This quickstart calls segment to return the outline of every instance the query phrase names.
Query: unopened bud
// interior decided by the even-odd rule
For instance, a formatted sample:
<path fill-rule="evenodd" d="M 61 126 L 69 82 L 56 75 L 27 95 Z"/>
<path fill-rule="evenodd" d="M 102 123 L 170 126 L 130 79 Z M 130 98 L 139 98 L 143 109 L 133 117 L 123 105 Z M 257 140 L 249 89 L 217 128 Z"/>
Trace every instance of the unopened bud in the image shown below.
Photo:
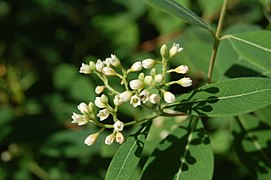
<path fill-rule="evenodd" d="M 125 140 L 125 139 L 122 133 L 121 132 L 117 132 L 116 135 L 116 142 L 120 144 L 122 144 Z"/>
<path fill-rule="evenodd" d="M 84 141 L 85 144 L 89 146 L 95 144 L 96 141 L 99 135 L 98 131 L 97 133 L 89 135 Z"/>
<path fill-rule="evenodd" d="M 159 95 L 157 94 L 151 94 L 149 98 L 150 102 L 154 104 L 155 104 L 159 103 L 161 99 Z"/>
<path fill-rule="evenodd" d="M 156 63 L 157 62 L 153 59 L 148 58 L 148 59 L 143 60 L 142 63 L 142 64 L 145 69 L 149 69 L 153 67 Z"/>
<path fill-rule="evenodd" d="M 130 71 L 135 72 L 140 71 L 142 68 L 142 63 L 138 61 L 139 62 L 136 62 L 131 66 Z"/>
<path fill-rule="evenodd" d="M 185 77 L 183 78 L 179 80 L 178 79 L 178 84 L 179 84 L 184 87 L 188 87 L 192 85 L 192 81 L 191 78 L 187 77 Z"/>
<path fill-rule="evenodd" d="M 175 102 L 176 98 L 175 100 L 175 95 L 172 93 L 168 91 L 164 91 L 163 94 L 164 99 L 167 103 L 171 103 Z"/>
<path fill-rule="evenodd" d="M 160 53 L 162 57 L 167 58 L 168 58 L 169 54 L 168 49 L 166 45 L 167 44 L 163 44 L 160 49 Z"/>
<path fill-rule="evenodd" d="M 113 134 L 108 135 L 105 140 L 105 144 L 110 145 L 114 142 L 115 138 L 115 133 L 111 133 Z"/>
<path fill-rule="evenodd" d="M 95 89 L 95 93 L 98 94 L 100 94 L 104 91 L 105 87 L 106 86 L 97 86 Z"/>
<path fill-rule="evenodd" d="M 135 80 L 130 81 L 129 86 L 130 84 L 131 89 L 136 90 L 142 89 L 144 87 L 144 83 L 140 80 L 139 79 L 135 79 Z"/>
<path fill-rule="evenodd" d="M 102 72 L 104 74 L 107 76 L 114 76 L 118 74 L 114 71 L 116 70 L 114 70 L 110 67 L 103 67 Z"/>

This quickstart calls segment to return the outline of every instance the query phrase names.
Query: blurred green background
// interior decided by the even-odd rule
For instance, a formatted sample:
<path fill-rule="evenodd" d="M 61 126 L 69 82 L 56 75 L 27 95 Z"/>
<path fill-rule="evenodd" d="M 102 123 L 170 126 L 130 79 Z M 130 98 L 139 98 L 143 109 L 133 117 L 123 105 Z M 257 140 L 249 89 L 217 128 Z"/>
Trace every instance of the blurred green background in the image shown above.
<path fill-rule="evenodd" d="M 134 61 L 158 55 L 160 46 L 166 42 L 170 47 L 173 41 L 179 43 L 185 48 L 184 52 L 177 56 L 171 65 L 173 66 L 182 63 L 188 64 L 191 69 L 190 75 L 195 82 L 194 87 L 204 81 L 206 75 L 212 44 L 211 36 L 206 31 L 184 23 L 180 20 L 151 7 L 140 0 L 28 0 L 21 1 L 14 0 L 0 1 L 0 156 L 0 179 L 103 179 L 111 159 L 119 144 L 108 147 L 103 144 L 104 137 L 100 137 L 96 145 L 88 147 L 82 143 L 87 135 L 97 131 L 95 127 L 80 127 L 70 124 L 72 112 L 77 112 L 76 108 L 79 103 L 93 101 L 95 97 L 94 91 L 97 79 L 78 73 L 81 63 L 99 58 L 104 59 L 114 53 L 119 57 L 125 67 L 129 67 Z M 230 118 L 222 122 L 214 119 L 207 123 L 214 146 L 216 163 L 214 179 L 248 179 L 247 173 L 238 162 L 231 145 L 231 134 L 227 131 Z M 270 15 L 271 3 L 267 0 L 238 0 L 231 2 L 225 25 L 225 29 L 231 32 L 237 32 L 244 28 L 251 29 L 270 29 Z M 222 0 L 177 0 L 182 4 L 191 9 L 214 27 L 217 21 Z M 215 80 L 223 79 L 226 74 L 217 72 L 213 75 Z M 131 110 L 131 114 L 121 114 L 125 118 L 132 118 L 136 112 Z M 199 61 L 206 61 L 205 66 L 196 66 Z M 171 89 L 179 94 L 178 89 Z M 219 58 L 224 58 L 222 53 Z"/>

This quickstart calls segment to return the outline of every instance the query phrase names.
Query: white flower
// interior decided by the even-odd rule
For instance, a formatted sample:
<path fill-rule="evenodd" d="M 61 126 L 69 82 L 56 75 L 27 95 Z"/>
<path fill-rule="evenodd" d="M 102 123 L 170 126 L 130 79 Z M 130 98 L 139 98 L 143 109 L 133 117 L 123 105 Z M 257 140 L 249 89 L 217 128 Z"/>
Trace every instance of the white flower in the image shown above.
<path fill-rule="evenodd" d="M 89 117 L 86 115 L 82 115 L 74 113 L 73 114 L 72 116 L 71 116 L 73 120 L 71 123 L 76 123 L 80 126 L 85 124 L 89 122 Z"/>
<path fill-rule="evenodd" d="M 93 64 L 95 64 L 91 61 L 90 60 L 89 65 L 82 63 L 81 67 L 80 68 L 79 72 L 84 74 L 88 74 L 92 73 L 93 69 L 94 71 Z M 94 66 L 95 68 L 95 65 Z"/>
<path fill-rule="evenodd" d="M 131 81 L 130 80 L 129 84 L 131 88 L 131 89 L 136 90 L 142 89 L 144 86 L 144 84 L 141 80 L 137 79 L 136 79 Z"/>
<path fill-rule="evenodd" d="M 151 86 L 153 81 L 153 77 L 149 75 L 148 75 L 144 77 L 144 84 L 146 85 Z"/>
<path fill-rule="evenodd" d="M 154 77 L 155 82 L 157 83 L 161 83 L 163 78 L 162 74 L 156 74 Z"/>
<path fill-rule="evenodd" d="M 160 53 L 162 57 L 167 58 L 168 58 L 168 49 L 166 44 L 163 44 L 160 49 Z"/>
<path fill-rule="evenodd" d="M 122 133 L 121 132 L 117 132 L 116 135 L 116 142 L 120 144 L 122 144 L 125 140 L 125 139 Z"/>
<path fill-rule="evenodd" d="M 137 106 L 141 105 L 141 101 L 139 96 L 138 95 L 134 95 L 131 97 L 130 104 L 134 105 L 133 106 L 133 107 L 137 107 Z"/>
<path fill-rule="evenodd" d="M 114 126 L 114 130 L 118 132 L 123 130 L 124 128 L 124 123 L 119 120 L 115 122 L 113 126 Z"/>
<path fill-rule="evenodd" d="M 99 72 L 103 72 L 102 71 L 105 66 L 105 64 L 99 59 L 98 59 L 95 66 L 97 71 Z"/>
<path fill-rule="evenodd" d="M 84 141 L 85 144 L 89 146 L 94 144 L 96 142 L 97 138 L 99 135 L 98 131 L 97 133 L 92 134 L 87 137 Z"/>
<path fill-rule="evenodd" d="M 83 114 L 85 114 L 89 112 L 88 105 L 87 104 L 82 102 L 83 103 L 80 103 L 77 107 L 79 111 Z"/>
<path fill-rule="evenodd" d="M 150 102 L 154 104 L 155 104 L 159 103 L 161 99 L 159 95 L 157 94 L 151 94 L 149 98 Z"/>
<path fill-rule="evenodd" d="M 182 46 L 181 48 L 179 44 L 174 43 L 172 47 L 169 52 L 169 56 L 171 57 L 175 56 L 175 55 L 183 50 Z"/>
<path fill-rule="evenodd" d="M 180 78 L 182 79 L 178 80 L 178 84 L 179 84 L 184 87 L 188 87 L 192 85 L 192 81 L 191 78 L 187 77 L 183 77 L 185 78 Z"/>
<path fill-rule="evenodd" d="M 114 76 L 118 73 L 114 72 L 116 71 L 114 70 L 110 67 L 103 67 L 102 72 L 104 74 L 107 76 Z"/>
<path fill-rule="evenodd" d="M 142 61 L 142 65 L 145 69 L 149 69 L 153 67 L 156 63 L 157 62 L 153 59 L 147 58 L 149 59 L 146 59 Z"/>
<path fill-rule="evenodd" d="M 184 65 L 181 65 L 179 66 L 174 69 L 169 70 L 168 72 L 175 72 L 181 74 L 186 74 L 189 70 L 188 66 Z"/>
<path fill-rule="evenodd" d="M 120 94 L 119 95 L 119 96 L 121 100 L 121 101 L 126 102 L 130 101 L 130 100 L 132 96 L 132 92 L 130 91 L 125 91 Z"/>
<path fill-rule="evenodd" d="M 139 95 L 140 99 L 143 103 L 146 103 L 149 99 L 149 92 L 148 91 L 144 89 Z"/>
<path fill-rule="evenodd" d="M 108 104 L 108 100 L 107 95 L 106 97 L 103 93 L 103 95 L 100 96 L 102 97 L 96 97 L 94 102 L 97 107 L 101 108 L 105 108 Z"/>
<path fill-rule="evenodd" d="M 120 60 L 117 58 L 118 57 L 113 54 L 111 54 L 111 58 L 109 58 L 109 60 L 110 64 L 114 66 L 115 67 L 119 67 L 120 65 Z"/>
<path fill-rule="evenodd" d="M 102 121 L 106 119 L 107 119 L 110 114 L 108 110 L 106 109 L 102 109 L 102 111 L 101 109 L 97 115 L 97 117 L 101 118 L 100 119 L 100 121 Z"/>
<path fill-rule="evenodd" d="M 116 106 L 120 106 L 123 102 L 120 97 L 120 95 L 116 95 L 113 100 L 113 101 L 115 105 Z"/>
<path fill-rule="evenodd" d="M 105 87 L 106 86 L 97 86 L 95 89 L 95 93 L 98 94 L 100 94 L 104 91 Z"/>
<path fill-rule="evenodd" d="M 142 68 L 142 63 L 138 61 L 134 63 L 133 64 L 130 69 L 132 72 L 136 72 L 141 70 Z"/>
<path fill-rule="evenodd" d="M 164 99 L 167 103 L 171 103 L 175 102 L 176 98 L 175 100 L 175 95 L 168 91 L 164 91 L 163 93 Z"/>
<path fill-rule="evenodd" d="M 115 138 L 115 133 L 111 133 L 113 134 L 108 135 L 105 140 L 105 144 L 110 145 L 114 142 Z"/>

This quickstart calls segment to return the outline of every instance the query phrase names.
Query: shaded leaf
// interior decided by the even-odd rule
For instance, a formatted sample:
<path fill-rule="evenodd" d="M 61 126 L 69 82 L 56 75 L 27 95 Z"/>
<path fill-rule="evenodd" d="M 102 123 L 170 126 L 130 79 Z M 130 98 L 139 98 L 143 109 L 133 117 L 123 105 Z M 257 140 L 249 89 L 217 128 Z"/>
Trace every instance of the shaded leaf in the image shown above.
<path fill-rule="evenodd" d="M 213 169 L 214 162 L 212 149 L 210 145 L 210 141 L 208 136 L 205 131 L 201 122 L 196 119 L 192 119 L 194 120 L 184 122 L 183 126 L 178 127 L 163 140 L 156 148 L 148 160 L 143 170 L 141 180 L 153 179 L 160 180 L 169 179 L 212 179 Z"/>
<path fill-rule="evenodd" d="M 144 0 L 149 4 L 177 17 L 180 18 L 189 23 L 197 25 L 210 31 L 212 31 L 208 25 L 200 18 L 194 13 L 180 4 L 174 0 Z"/>
<path fill-rule="evenodd" d="M 234 34 L 226 35 L 221 38 L 224 39 L 228 39 L 231 43 L 234 48 L 242 58 L 247 61 L 251 63 L 251 64 L 260 68 L 267 72 L 271 73 L 271 32 L 269 31 L 252 31 L 254 32 L 249 32 Z"/>
<path fill-rule="evenodd" d="M 236 115 L 253 111 L 261 108 L 271 104 L 271 79 L 265 78 L 235 78 L 237 79 L 232 79 L 221 81 L 220 82 L 203 86 L 198 89 L 193 91 L 189 94 L 184 94 L 178 98 L 179 102 L 168 106 L 168 107 L 175 106 L 176 110 L 190 114 L 202 116 L 207 116 L 212 117 L 223 116 Z"/>
<path fill-rule="evenodd" d="M 271 156 L 270 152 L 271 146 L 271 139 L 270 141 L 271 133 L 271 127 L 266 124 L 261 122 L 254 116 L 248 114 L 244 114 L 238 116 L 239 121 L 235 123 L 233 135 L 234 135 L 234 144 L 238 157 L 243 165 L 246 167 L 254 179 L 262 179 L 267 180 L 271 179 Z"/>
<path fill-rule="evenodd" d="M 105 179 L 108 180 L 115 179 L 122 180 L 130 179 L 131 176 L 136 168 L 141 156 L 143 150 L 144 144 L 146 139 L 151 125 L 151 121 L 148 122 L 143 124 L 140 128 L 136 133 L 129 136 L 126 141 L 118 150 L 110 164 Z"/>

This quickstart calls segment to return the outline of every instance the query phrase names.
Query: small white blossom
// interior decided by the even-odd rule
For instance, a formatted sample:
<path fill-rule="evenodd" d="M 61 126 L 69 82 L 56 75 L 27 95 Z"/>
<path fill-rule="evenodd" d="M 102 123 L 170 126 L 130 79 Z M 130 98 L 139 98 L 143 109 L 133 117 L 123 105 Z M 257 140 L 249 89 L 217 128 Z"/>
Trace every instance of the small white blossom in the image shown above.
<path fill-rule="evenodd" d="M 91 63 L 90 61 L 90 65 L 89 65 L 82 63 L 81 67 L 80 68 L 79 72 L 84 74 L 88 74 L 92 73 L 93 69 L 92 65 L 91 67 Z"/>
<path fill-rule="evenodd" d="M 108 99 L 104 94 L 100 97 L 96 97 L 94 102 L 97 107 L 101 108 L 105 108 L 107 106 L 108 102 Z"/>
<path fill-rule="evenodd" d="M 120 100 L 121 98 L 121 101 L 125 102 L 129 102 L 132 96 L 132 92 L 130 91 L 125 91 L 120 94 L 119 93 Z"/>
<path fill-rule="evenodd" d="M 144 89 L 139 95 L 141 102 L 146 103 L 149 99 L 149 95 L 150 93 L 146 90 Z"/>
<path fill-rule="evenodd" d="M 87 104 L 82 102 L 83 103 L 80 103 L 77 107 L 79 111 L 83 114 L 85 114 L 89 112 L 88 105 Z"/>
<path fill-rule="evenodd" d="M 97 86 L 95 89 L 95 93 L 97 94 L 101 94 L 104 90 L 106 87 L 104 86 Z"/>
<path fill-rule="evenodd" d="M 164 99 L 167 103 L 171 103 L 175 102 L 176 98 L 175 100 L 175 95 L 172 93 L 168 91 L 164 91 L 163 93 Z"/>
<path fill-rule="evenodd" d="M 120 61 L 117 57 L 116 55 L 112 54 L 111 53 L 111 58 L 109 58 L 109 61 L 111 65 L 115 67 L 119 67 L 120 65 Z"/>
<path fill-rule="evenodd" d="M 116 95 L 113 100 L 113 101 L 115 105 L 116 106 L 120 106 L 123 102 L 120 97 L 120 95 Z"/>
<path fill-rule="evenodd" d="M 138 61 L 134 63 L 133 64 L 130 69 L 132 72 L 136 72 L 141 70 L 142 68 L 142 63 Z"/>
<path fill-rule="evenodd" d="M 175 55 L 183 50 L 182 46 L 181 48 L 179 44 L 174 43 L 172 47 L 169 52 L 169 56 L 171 57 L 175 56 Z"/>
<path fill-rule="evenodd" d="M 122 133 L 121 132 L 117 132 L 116 135 L 116 142 L 120 144 L 122 144 L 125 140 L 125 139 Z"/>
<path fill-rule="evenodd" d="M 83 114 L 84 115 L 73 113 L 74 114 L 70 117 L 74 120 L 70 123 L 77 123 L 79 126 L 87 124 L 89 121 L 89 117 L 88 116 Z"/>
<path fill-rule="evenodd" d="M 96 141 L 98 136 L 99 136 L 99 135 L 98 131 L 97 133 L 92 134 L 87 137 L 84 141 L 85 144 L 89 146 L 95 144 Z"/>
<path fill-rule="evenodd" d="M 159 103 L 161 99 L 159 95 L 157 94 L 151 94 L 149 98 L 150 102 L 154 104 L 155 104 Z"/>
<path fill-rule="evenodd" d="M 162 74 L 156 74 L 154 77 L 155 82 L 157 83 L 161 83 L 163 79 L 163 78 Z"/>
<path fill-rule="evenodd" d="M 148 75 L 144 77 L 144 84 L 146 85 L 151 86 L 153 81 L 153 77 L 149 75 Z"/>
<path fill-rule="evenodd" d="M 95 66 L 97 71 L 99 72 L 103 72 L 102 71 L 105 66 L 105 64 L 99 59 L 98 59 Z"/>
<path fill-rule="evenodd" d="M 169 70 L 168 72 L 175 72 L 181 74 L 186 74 L 189 70 L 188 66 L 184 65 L 181 65 L 179 66 L 174 69 Z"/>
<path fill-rule="evenodd" d="M 111 133 L 113 134 L 108 135 L 105 140 L 105 144 L 110 145 L 114 142 L 115 138 L 115 133 Z"/>
<path fill-rule="evenodd" d="M 192 81 L 191 78 L 187 77 L 185 77 L 183 78 L 179 80 L 178 79 L 178 84 L 179 84 L 184 87 L 188 87 L 192 85 Z"/>
<path fill-rule="evenodd" d="M 103 67 L 102 72 L 104 74 L 107 76 L 113 76 L 117 75 L 116 71 L 114 70 L 110 67 Z"/>
<path fill-rule="evenodd" d="M 114 126 L 114 130 L 118 132 L 123 130 L 124 128 L 124 123 L 119 120 L 115 122 L 113 126 Z"/>
<path fill-rule="evenodd" d="M 100 119 L 100 121 L 102 121 L 106 119 L 107 119 L 110 114 L 108 110 L 106 109 L 102 109 L 102 111 L 101 109 L 97 115 L 97 117 L 101 118 Z"/>
<path fill-rule="evenodd" d="M 149 59 L 146 59 L 142 61 L 142 65 L 145 69 L 149 69 L 153 67 L 156 63 L 157 62 L 153 59 L 147 58 Z"/>
<path fill-rule="evenodd" d="M 142 89 L 144 87 L 144 83 L 140 80 L 139 79 L 135 79 L 135 80 L 130 81 L 129 86 L 130 84 L 131 89 L 136 90 Z"/>
<path fill-rule="evenodd" d="M 137 106 L 141 105 L 141 100 L 139 96 L 137 95 L 133 95 L 131 98 L 130 103 L 131 105 L 132 103 L 133 107 L 137 107 Z"/>

